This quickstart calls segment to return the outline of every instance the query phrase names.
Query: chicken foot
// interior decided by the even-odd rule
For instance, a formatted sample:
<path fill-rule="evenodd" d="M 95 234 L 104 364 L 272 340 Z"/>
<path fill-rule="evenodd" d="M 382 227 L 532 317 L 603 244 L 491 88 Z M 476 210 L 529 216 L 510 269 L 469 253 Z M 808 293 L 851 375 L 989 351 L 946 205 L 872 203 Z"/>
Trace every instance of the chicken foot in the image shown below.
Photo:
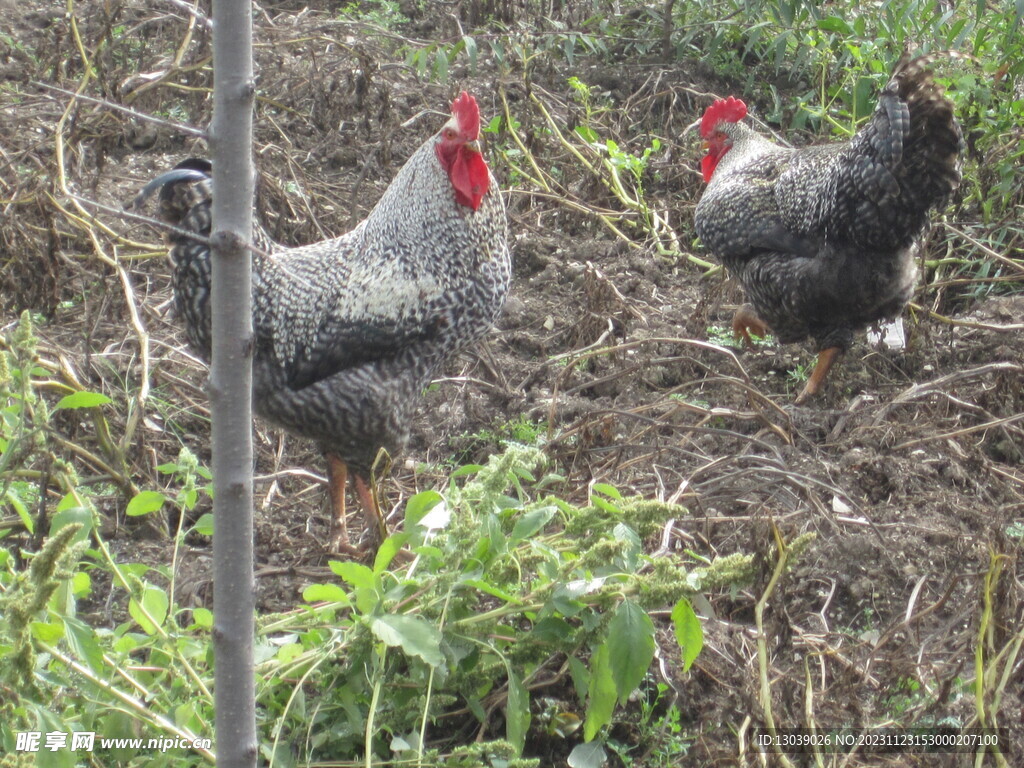
<path fill-rule="evenodd" d="M 819 350 L 816 364 L 803 389 L 794 401 L 795 405 L 800 405 L 820 392 L 828 372 L 843 351 L 841 347 L 834 346 Z"/>
<path fill-rule="evenodd" d="M 732 324 L 733 335 L 737 339 L 742 339 L 749 349 L 754 349 L 754 344 L 751 335 L 763 338 L 770 333 L 770 329 L 758 315 L 752 306 L 744 303 L 734 314 Z"/>
<path fill-rule="evenodd" d="M 828 347 L 819 352 L 815 366 L 804 387 L 794 401 L 795 405 L 800 405 L 820 393 L 828 373 L 842 352 L 842 347 Z M 732 327 L 735 338 L 741 339 L 749 349 L 755 347 L 751 336 L 762 338 L 770 333 L 771 329 L 757 314 L 753 307 L 748 304 L 744 304 L 734 313 Z"/>

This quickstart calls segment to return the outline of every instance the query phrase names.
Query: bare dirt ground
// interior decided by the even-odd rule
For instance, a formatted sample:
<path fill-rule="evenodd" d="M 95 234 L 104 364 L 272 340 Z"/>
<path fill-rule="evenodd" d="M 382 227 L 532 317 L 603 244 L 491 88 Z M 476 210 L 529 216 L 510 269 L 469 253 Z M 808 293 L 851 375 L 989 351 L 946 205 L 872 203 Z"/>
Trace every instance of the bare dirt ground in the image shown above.
<path fill-rule="evenodd" d="M 687 765 L 734 765 L 740 730 L 761 717 L 751 612 L 775 563 L 775 536 L 817 535 L 773 595 L 767 612 L 776 718 L 801 725 L 809 708 L 820 722 L 932 722 L 948 716 L 970 723 L 975 705 L 968 688 L 979 642 L 987 658 L 1004 651 L 1022 626 L 1021 526 L 1024 521 L 1024 294 L 967 300 L 937 292 L 922 293 L 905 317 L 907 349 L 895 352 L 859 341 L 832 374 L 823 397 L 806 407 L 793 407 L 794 369 L 812 360 L 808 348 L 767 345 L 752 351 L 720 346 L 740 294 L 722 277 L 614 238 L 593 214 L 566 204 L 567 199 L 613 208 L 608 191 L 574 169 L 563 148 L 543 133 L 532 95 L 567 125 L 580 118 L 565 81 L 570 73 L 597 87 L 608 127 L 624 147 L 637 135 L 662 138 L 645 191 L 675 224 L 684 246 L 692 241 L 692 210 L 700 193 L 697 141 L 682 132 L 704 106 L 695 94 L 729 89 L 698 63 L 555 64 L 548 58 L 503 72 L 486 60 L 475 73 L 453 66 L 447 84 L 420 82 L 402 65 L 387 36 L 293 6 L 270 4 L 258 15 L 260 91 L 256 126 L 260 221 L 278 242 L 300 244 L 346 230 L 364 215 L 410 152 L 441 122 L 437 116 L 459 87 L 472 90 L 486 115 L 501 114 L 503 91 L 535 158 L 566 173 L 563 199 L 541 195 L 511 174 L 498 148 L 511 146 L 507 133 L 490 136 L 492 167 L 506 183 L 514 243 L 515 283 L 502 320 L 482 350 L 455 363 L 425 397 L 408 455 L 401 458 L 383 489 L 399 520 L 404 498 L 442 481 L 449 467 L 484 459 L 524 429 L 547 438 L 547 453 L 567 478 L 563 494 L 581 498 L 592 481 L 684 504 L 690 512 L 649 545 L 656 558 L 752 552 L 762 557 L 764 578 L 743 593 L 707 595 L 704 652 L 688 675 L 679 673 L 672 634 L 664 633 L 659 674 L 671 684 L 694 742 Z M 42 2 L 0 8 L 11 32 L 0 48 L 3 209 L 3 326 L 9 328 L 22 308 L 40 313 L 41 354 L 66 366 L 86 385 L 136 409 L 118 428 L 134 430 L 127 473 L 141 486 L 165 482 L 154 467 L 176 457 L 182 443 L 209 461 L 203 367 L 188 354 L 180 330 L 168 313 L 169 273 L 153 229 L 69 197 L 68 191 L 118 210 L 149 178 L 187 156 L 209 154 L 201 139 L 36 85 L 36 81 L 74 91 L 82 73 L 63 13 Z M 200 24 L 186 41 L 184 14 L 173 7 L 85 2 L 78 10 L 79 34 L 94 56 L 96 81 L 87 92 L 175 122 L 204 126 L 209 118 L 208 36 Z M 261 611 L 294 606 L 303 585 L 326 573 L 320 460 L 311 446 L 258 425 L 258 585 Z M 122 524 L 123 501 L 112 493 L 108 508 L 114 545 L 159 562 L 165 541 L 144 527 Z M 197 540 L 185 566 L 180 604 L 209 603 L 209 547 Z M 1018 662 L 999 704 L 1000 721 L 1024 749 L 1024 672 Z M 419 39 L 451 37 L 452 19 L 415 18 L 401 33 Z M 991 598 L 989 622 L 979 637 L 985 597 Z M 998 562 L 1002 576 L 991 590 L 984 585 Z M 959 764 L 948 755 L 928 758 L 930 765 Z M 537 747 L 554 762 L 561 748 Z M 892 765 L 925 764 L 905 755 Z"/>

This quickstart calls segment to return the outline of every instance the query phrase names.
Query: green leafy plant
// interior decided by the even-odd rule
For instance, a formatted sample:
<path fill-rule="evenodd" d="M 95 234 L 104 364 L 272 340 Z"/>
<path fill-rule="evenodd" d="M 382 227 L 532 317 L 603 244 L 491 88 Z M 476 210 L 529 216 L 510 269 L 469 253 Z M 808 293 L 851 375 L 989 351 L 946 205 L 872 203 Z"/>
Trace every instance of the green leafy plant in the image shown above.
<path fill-rule="evenodd" d="M 543 491 L 560 477 L 534 474 L 546 463 L 540 448 L 512 443 L 485 465 L 459 468 L 445 491 L 424 491 L 408 499 L 404 529 L 384 542 L 373 564 L 331 562 L 334 579 L 307 586 L 300 610 L 260 619 L 257 641 L 261 754 L 273 766 L 366 755 L 430 765 L 536 765 L 518 758 L 534 725 L 532 701 L 559 667 L 569 675 L 577 699 L 555 712 L 549 738 L 584 738 L 585 750 L 601 751 L 609 724 L 626 714 L 633 691 L 643 685 L 654 653 L 655 629 L 648 610 L 668 605 L 685 668 L 700 654 L 703 633 L 686 597 L 698 591 L 745 583 L 752 575 L 750 558 L 733 556 L 708 563 L 687 564 L 644 556 L 642 541 L 660 532 L 666 518 L 686 513 L 678 507 L 623 496 L 610 484 L 593 484 L 587 505 L 576 506 Z M 99 532 L 97 509 L 72 487 L 59 506 L 47 546 L 32 558 L 41 574 L 28 579 L 4 550 L 0 559 L 0 579 L 6 611 L 23 616 L 0 641 L 0 677 L 16 684 L 15 717 L 0 724 L 0 743 L 8 743 L 17 729 L 90 730 L 112 737 L 142 727 L 147 734 L 189 743 L 211 732 L 209 633 L 214 619 L 206 608 L 184 609 L 174 602 L 177 549 L 169 566 L 115 561 Z M 151 514 L 168 503 L 189 510 L 202 493 L 206 472 L 188 453 L 161 467 L 178 491 L 141 491 L 128 502 L 130 514 Z M 93 627 L 77 606 L 99 576 L 112 580 L 121 618 L 114 630 Z M 471 718 L 491 737 L 477 748 L 453 748 L 446 756 L 426 742 L 445 744 L 446 723 Z M 167 752 L 165 764 L 201 764 L 212 754 L 201 748 Z M 118 760 L 147 753 L 144 746 L 115 752 Z M 497 731 L 491 721 L 500 708 L 504 724 Z M 106 702 L 115 706 L 91 707 L 86 701 Z"/>
<path fill-rule="evenodd" d="M 384 543 L 373 567 L 341 562 L 331 566 L 345 586 L 327 583 L 310 587 L 304 595 L 325 625 L 307 651 L 295 648 L 290 664 L 321 670 L 308 678 L 330 693 L 319 705 L 335 724 L 333 749 L 387 753 L 389 743 L 407 745 L 418 761 L 435 759 L 422 747 L 429 723 L 457 701 L 485 725 L 496 705 L 505 709 L 505 738 L 519 751 L 532 722 L 530 689 L 554 660 L 567 657 L 579 701 L 584 739 L 593 742 L 642 680 L 653 657 L 654 629 L 645 607 L 682 601 L 695 582 L 680 579 L 676 568 L 659 562 L 647 576 L 636 574 L 643 557 L 641 543 L 673 509 L 656 503 L 622 498 L 613 487 L 594 485 L 590 506 L 578 508 L 552 496 L 531 499 L 528 488 L 547 484 L 532 473 L 543 464 L 543 454 L 535 447 L 511 445 L 486 465 L 458 469 L 446 494 L 426 490 L 407 504 L 405 531 Z M 298 717 L 290 701 L 282 714 L 280 741 L 295 741 L 299 734 L 286 738 L 288 728 L 301 728 L 308 740 L 316 725 Z M 699 582 L 738 577 L 735 561 L 688 573 Z M 403 542 L 416 556 L 405 573 L 387 572 L 387 567 Z M 699 625 L 692 613 L 678 614 L 684 637 L 699 638 Z M 342 648 L 352 663 L 341 669 L 328 664 Z M 292 619 L 273 624 L 275 632 L 295 633 Z M 326 630 L 339 642 L 325 655 Z M 353 696 L 370 711 L 342 706 Z M 689 663 L 700 646 L 691 638 Z"/>
<path fill-rule="evenodd" d="M 450 67 L 461 57 L 465 57 L 471 72 L 475 72 L 477 66 L 478 52 L 476 40 L 469 35 L 465 35 L 454 44 L 439 42 L 419 47 L 411 47 L 406 55 L 405 63 L 412 69 L 420 79 L 434 80 L 447 83 Z"/>
<path fill-rule="evenodd" d="M 802 386 L 809 379 L 812 369 L 811 363 L 807 362 L 798 363 L 791 369 L 787 371 L 787 381 L 791 388 L 796 388 Z"/>
<path fill-rule="evenodd" d="M 363 0 L 358 2 L 350 2 L 342 6 L 338 12 L 340 18 L 353 20 L 363 23 L 374 24 L 386 30 L 392 30 L 410 21 L 402 12 L 400 3 L 395 0 Z"/>
<path fill-rule="evenodd" d="M 639 708 L 634 725 L 639 734 L 635 744 L 625 744 L 610 738 L 607 743 L 608 748 L 615 753 L 625 766 L 640 765 L 651 768 L 672 768 L 688 755 L 691 743 L 680 721 L 681 713 L 672 696 L 668 695 L 671 689 L 664 682 L 648 687 L 637 697 Z"/>

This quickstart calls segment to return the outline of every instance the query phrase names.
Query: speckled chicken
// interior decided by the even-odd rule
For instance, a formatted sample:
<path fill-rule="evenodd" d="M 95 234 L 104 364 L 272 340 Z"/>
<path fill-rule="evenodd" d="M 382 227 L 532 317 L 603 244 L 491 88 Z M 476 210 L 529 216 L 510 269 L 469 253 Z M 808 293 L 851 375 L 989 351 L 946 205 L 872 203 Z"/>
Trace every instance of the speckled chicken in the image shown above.
<path fill-rule="evenodd" d="M 316 441 L 327 457 L 330 495 L 334 512 L 331 545 L 337 549 L 349 546 L 344 508 L 346 478 L 351 476 L 356 495 L 370 518 L 367 526 L 378 533 L 383 527 L 367 481 L 381 448 L 394 457 L 407 443 L 413 413 L 423 390 L 447 358 L 488 333 L 502 306 L 511 280 L 505 204 L 479 148 L 480 117 L 476 101 L 465 92 L 453 103 L 451 120 L 412 155 L 364 221 L 342 237 L 253 257 L 254 407 L 257 414 L 295 434 Z M 170 235 L 176 311 L 184 321 L 190 345 L 207 360 L 210 355 L 210 247 L 186 234 L 210 235 L 211 183 L 202 161 L 189 160 L 150 183 L 139 196 L 144 199 L 159 189 L 163 215 L 180 229 Z"/>
<path fill-rule="evenodd" d="M 834 360 L 851 345 L 854 332 L 879 321 L 896 317 L 910 300 L 915 282 L 914 252 L 929 222 L 929 212 L 943 205 L 961 181 L 962 136 L 952 104 L 934 80 L 931 66 L 935 57 L 912 58 L 904 54 L 880 95 L 876 109 L 868 123 L 848 142 L 792 149 L 768 141 L 742 122 L 747 110 L 743 102 L 732 97 L 715 101 L 704 114 L 699 128 L 708 151 L 701 164 L 707 187 L 695 211 L 695 228 L 702 241 L 743 285 L 749 301 L 734 316 L 733 332 L 747 340 L 770 330 L 785 344 L 812 337 L 818 350 L 818 361 L 797 402 L 817 394 Z"/>

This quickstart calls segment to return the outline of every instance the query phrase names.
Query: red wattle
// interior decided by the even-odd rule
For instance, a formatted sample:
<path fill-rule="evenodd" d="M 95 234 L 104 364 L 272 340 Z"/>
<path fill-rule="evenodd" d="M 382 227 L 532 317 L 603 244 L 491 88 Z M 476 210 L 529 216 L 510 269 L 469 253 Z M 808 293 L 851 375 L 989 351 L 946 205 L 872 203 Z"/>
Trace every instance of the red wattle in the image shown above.
<path fill-rule="evenodd" d="M 458 151 L 450 168 L 449 173 L 458 203 L 470 207 L 475 211 L 479 208 L 483 197 L 488 190 L 490 178 L 487 165 L 481 153 L 462 147 Z"/>
<path fill-rule="evenodd" d="M 713 174 L 718 162 L 718 158 L 714 157 L 709 153 L 704 156 L 701 162 L 701 165 L 703 176 L 705 183 L 709 183 L 711 181 Z"/>

